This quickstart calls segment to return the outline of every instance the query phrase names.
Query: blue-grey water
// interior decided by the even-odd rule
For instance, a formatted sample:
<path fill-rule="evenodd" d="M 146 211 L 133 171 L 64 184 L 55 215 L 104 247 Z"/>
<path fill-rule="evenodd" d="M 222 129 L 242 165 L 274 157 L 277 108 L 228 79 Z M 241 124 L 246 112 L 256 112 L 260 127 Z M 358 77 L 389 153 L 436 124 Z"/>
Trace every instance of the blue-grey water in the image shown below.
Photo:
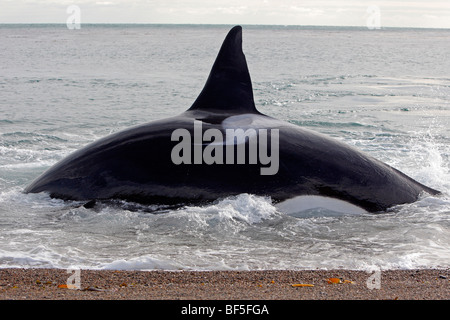
<path fill-rule="evenodd" d="M 339 214 L 319 208 L 291 215 L 278 211 L 269 198 L 243 194 L 203 207 L 190 206 L 153 215 L 143 210 L 128 210 L 126 206 L 103 205 L 95 210 L 80 207 L 78 203 L 52 199 L 46 194 L 22 194 L 23 188 L 46 169 L 72 152 L 99 138 L 129 127 L 180 113 L 189 107 L 202 89 L 220 46 L 230 26 L 126 25 L 82 25 L 81 30 L 68 30 L 65 25 L 0 25 L 0 267 L 38 267 L 77 268 L 225 270 L 348 268 L 352 269 L 385 268 L 450 267 L 450 30 L 389 29 L 244 26 L 243 44 L 253 82 L 256 106 L 261 112 L 328 135 L 352 145 L 397 168 L 424 184 L 442 191 L 442 195 L 426 197 L 412 204 L 398 206 L 383 214 Z"/>

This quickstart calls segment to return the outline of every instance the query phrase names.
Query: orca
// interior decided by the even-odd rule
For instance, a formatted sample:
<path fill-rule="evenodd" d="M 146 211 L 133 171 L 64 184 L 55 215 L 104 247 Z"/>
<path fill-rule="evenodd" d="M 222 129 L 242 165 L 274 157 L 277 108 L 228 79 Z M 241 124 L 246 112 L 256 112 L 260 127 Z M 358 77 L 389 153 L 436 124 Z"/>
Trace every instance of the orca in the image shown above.
<path fill-rule="evenodd" d="M 157 120 L 110 135 L 92 143 L 68 156 L 50 168 L 25 188 L 24 193 L 34 193 L 47 192 L 51 197 L 87 202 L 87 207 L 92 207 L 95 201 L 117 200 L 141 204 L 182 205 L 208 203 L 231 196 L 243 193 L 270 197 L 274 203 L 286 203 L 290 206 L 303 197 L 314 199 L 321 197 L 349 204 L 352 210 L 368 212 L 382 212 L 393 206 L 414 202 L 423 194 L 435 195 L 439 192 L 416 181 L 392 167 L 344 143 L 321 134 L 263 114 L 256 109 L 253 94 L 252 84 L 245 56 L 242 50 L 242 26 L 235 26 L 227 34 L 202 91 L 189 109 L 178 115 L 165 119 Z"/>

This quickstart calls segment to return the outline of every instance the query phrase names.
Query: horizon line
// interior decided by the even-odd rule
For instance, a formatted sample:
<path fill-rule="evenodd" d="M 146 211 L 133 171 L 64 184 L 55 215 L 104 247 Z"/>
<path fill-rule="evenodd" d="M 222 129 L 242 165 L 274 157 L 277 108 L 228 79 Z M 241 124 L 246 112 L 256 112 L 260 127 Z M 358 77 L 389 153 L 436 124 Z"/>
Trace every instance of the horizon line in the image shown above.
<path fill-rule="evenodd" d="M 83 25 L 149 25 L 194 26 L 233 26 L 237 25 L 246 26 L 278 27 L 305 27 L 309 28 L 314 27 L 325 28 L 323 27 L 334 28 L 359 28 L 370 29 L 366 26 L 360 25 L 311 25 L 289 24 L 268 24 L 246 23 L 239 24 L 233 23 L 221 23 L 217 24 L 205 23 L 173 23 L 167 22 L 163 23 L 147 22 L 140 22 L 136 23 L 130 22 L 85 22 L 80 24 Z M 421 29 L 444 30 L 450 30 L 450 27 L 430 27 L 408 26 L 380 26 L 379 28 L 375 28 L 374 30 L 393 29 Z M 0 22 L 0 25 L 66 25 L 66 23 L 60 22 Z"/>

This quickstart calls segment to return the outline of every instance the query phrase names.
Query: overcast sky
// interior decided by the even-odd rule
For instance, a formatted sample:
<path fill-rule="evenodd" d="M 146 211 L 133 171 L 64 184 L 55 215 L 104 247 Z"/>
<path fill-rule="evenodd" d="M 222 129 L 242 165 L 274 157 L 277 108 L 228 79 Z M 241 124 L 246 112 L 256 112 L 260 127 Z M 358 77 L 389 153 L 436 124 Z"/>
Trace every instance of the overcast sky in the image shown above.
<path fill-rule="evenodd" d="M 285 0 L 131 0 L 17 0 L 0 0 L 0 23 L 65 23 L 71 14 L 66 12 L 68 7 L 72 5 L 78 6 L 81 23 L 184 23 L 207 24 L 259 24 L 304 25 L 357 26 L 364 26 L 379 22 L 381 27 L 409 27 L 450 28 L 450 0 L 410 1 L 405 0 L 389 1 L 354 0 L 343 1 Z"/>

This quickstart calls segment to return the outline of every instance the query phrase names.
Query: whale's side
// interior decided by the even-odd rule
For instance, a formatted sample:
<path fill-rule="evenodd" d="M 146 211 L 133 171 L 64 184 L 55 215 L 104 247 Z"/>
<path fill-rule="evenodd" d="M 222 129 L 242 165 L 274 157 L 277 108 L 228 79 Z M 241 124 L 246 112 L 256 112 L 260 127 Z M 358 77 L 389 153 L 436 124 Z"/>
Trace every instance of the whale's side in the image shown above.
<path fill-rule="evenodd" d="M 48 192 L 51 196 L 69 200 L 90 200 L 121 199 L 143 203 L 172 204 L 201 203 L 241 193 L 269 196 L 277 203 L 305 196 L 321 196 L 346 202 L 370 212 L 383 211 L 392 206 L 416 201 L 422 193 L 437 194 L 437 191 L 421 184 L 395 169 L 345 144 L 318 133 L 261 114 L 255 107 L 251 81 L 245 57 L 242 51 L 242 29 L 238 26 L 230 30 L 224 41 L 204 87 L 192 106 L 182 114 L 128 129 L 101 139 L 73 153 L 50 168 L 25 189 L 26 193 Z M 238 151 L 243 144 L 245 152 L 240 159 Z M 226 137 L 229 132 L 237 133 L 231 140 Z M 229 154 L 230 147 L 235 151 L 230 158 Z M 263 146 L 267 147 L 266 153 L 262 153 Z"/>

